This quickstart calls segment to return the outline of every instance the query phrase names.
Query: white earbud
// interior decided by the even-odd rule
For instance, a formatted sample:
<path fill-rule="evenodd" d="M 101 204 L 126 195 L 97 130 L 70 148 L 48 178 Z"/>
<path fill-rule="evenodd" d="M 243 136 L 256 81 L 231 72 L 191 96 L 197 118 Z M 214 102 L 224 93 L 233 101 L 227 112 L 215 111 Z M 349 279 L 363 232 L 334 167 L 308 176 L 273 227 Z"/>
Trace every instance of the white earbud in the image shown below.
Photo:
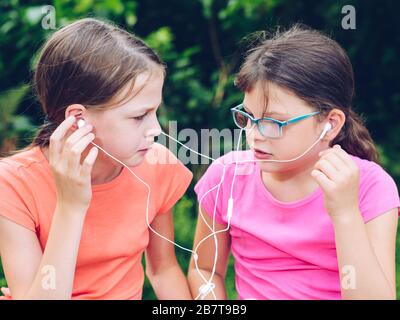
<path fill-rule="evenodd" d="M 82 128 L 86 123 L 84 119 L 79 119 L 77 123 L 78 128 Z"/>
<path fill-rule="evenodd" d="M 323 131 L 320 136 L 319 139 L 322 139 L 326 134 L 326 133 L 332 129 L 332 127 L 331 122 L 330 124 L 329 122 L 325 124 Z"/>

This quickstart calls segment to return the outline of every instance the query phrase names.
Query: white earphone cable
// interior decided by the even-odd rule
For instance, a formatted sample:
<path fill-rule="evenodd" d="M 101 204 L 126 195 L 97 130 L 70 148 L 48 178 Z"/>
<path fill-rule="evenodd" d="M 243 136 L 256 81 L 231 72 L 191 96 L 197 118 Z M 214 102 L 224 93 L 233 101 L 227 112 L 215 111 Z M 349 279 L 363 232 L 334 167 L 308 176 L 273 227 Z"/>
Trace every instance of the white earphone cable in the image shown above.
<path fill-rule="evenodd" d="M 318 139 L 304 152 L 298 157 L 288 160 L 275 160 L 271 159 L 263 160 L 250 160 L 238 161 L 238 152 L 237 152 L 235 161 L 223 165 L 223 174 L 220 183 L 209 190 L 203 195 L 199 201 L 199 206 L 201 209 L 201 204 L 205 196 L 216 188 L 218 188 L 215 201 L 213 215 L 213 222 L 212 227 L 208 224 L 200 209 L 199 212 L 200 216 L 212 233 L 201 240 L 196 246 L 194 250 L 188 249 L 165 237 L 152 228 L 149 222 L 149 206 L 151 191 L 151 187 L 136 174 L 124 163 L 117 159 L 95 143 L 91 142 L 92 146 L 93 145 L 117 162 L 129 170 L 129 172 L 137 178 L 148 190 L 146 205 L 146 222 L 148 227 L 153 233 L 172 244 L 183 250 L 192 253 L 196 269 L 196 270 L 205 283 L 199 288 L 199 294 L 195 299 L 197 300 L 200 296 L 202 299 L 211 292 L 216 301 L 216 296 L 214 290 L 216 285 L 212 282 L 216 269 L 218 254 L 218 240 L 216 236 L 218 234 L 229 230 L 233 211 L 233 189 L 235 181 L 237 167 L 238 163 L 255 162 L 289 162 L 294 161 L 302 157 L 314 147 L 330 129 L 329 127 L 325 126 L 324 130 Z M 235 167 L 231 187 L 227 213 L 228 221 L 227 227 L 221 230 L 215 231 L 215 226 L 216 208 L 218 200 L 220 188 L 225 178 L 225 166 L 235 163 Z M 212 236 L 214 237 L 215 249 L 213 268 L 209 280 L 206 279 L 201 272 L 198 266 L 198 258 L 197 251 L 201 244 Z M 172 139 L 184 147 L 193 152 L 210 160 L 215 161 L 215 159 L 200 153 L 188 147 L 169 135 L 162 131 L 160 132 Z M 239 149 L 242 133 L 244 129 L 241 129 L 236 152 Z M 79 123 L 82 119 L 78 121 L 78 127 L 81 127 L 84 123 Z"/>

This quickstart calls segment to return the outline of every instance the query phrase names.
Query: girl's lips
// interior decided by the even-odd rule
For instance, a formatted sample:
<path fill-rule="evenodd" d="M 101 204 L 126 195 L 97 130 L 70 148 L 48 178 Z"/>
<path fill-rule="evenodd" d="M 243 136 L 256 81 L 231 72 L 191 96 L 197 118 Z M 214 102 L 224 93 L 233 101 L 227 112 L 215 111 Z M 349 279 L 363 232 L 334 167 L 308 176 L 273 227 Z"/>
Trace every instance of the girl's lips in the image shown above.
<path fill-rule="evenodd" d="M 272 158 L 272 154 L 264 152 L 260 150 L 256 149 L 254 149 L 254 154 L 256 158 L 261 159 L 268 159 Z"/>
<path fill-rule="evenodd" d="M 146 152 L 150 150 L 151 148 L 152 150 L 153 145 L 151 145 L 147 148 L 145 148 L 138 150 L 138 152 L 142 152 L 146 151 Z"/>
<path fill-rule="evenodd" d="M 142 153 L 146 153 L 151 150 L 151 146 L 150 148 L 142 149 L 141 149 L 136 152 Z"/>

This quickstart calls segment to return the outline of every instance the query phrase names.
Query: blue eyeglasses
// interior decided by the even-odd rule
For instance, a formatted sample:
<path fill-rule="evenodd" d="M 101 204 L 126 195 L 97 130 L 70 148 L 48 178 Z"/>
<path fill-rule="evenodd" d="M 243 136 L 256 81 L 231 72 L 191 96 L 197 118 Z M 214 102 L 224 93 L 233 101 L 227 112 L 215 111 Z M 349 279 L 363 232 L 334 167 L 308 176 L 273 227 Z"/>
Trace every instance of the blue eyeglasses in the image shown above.
<path fill-rule="evenodd" d="M 244 111 L 244 107 L 243 103 L 235 107 L 231 108 L 231 110 L 235 124 L 242 129 L 249 129 L 253 127 L 253 124 L 256 124 L 259 131 L 264 137 L 268 138 L 277 139 L 282 137 L 282 128 L 288 125 L 318 114 L 320 112 L 318 111 L 303 115 L 284 121 L 277 120 L 272 118 L 268 118 L 268 117 L 256 119 L 249 114 Z"/>

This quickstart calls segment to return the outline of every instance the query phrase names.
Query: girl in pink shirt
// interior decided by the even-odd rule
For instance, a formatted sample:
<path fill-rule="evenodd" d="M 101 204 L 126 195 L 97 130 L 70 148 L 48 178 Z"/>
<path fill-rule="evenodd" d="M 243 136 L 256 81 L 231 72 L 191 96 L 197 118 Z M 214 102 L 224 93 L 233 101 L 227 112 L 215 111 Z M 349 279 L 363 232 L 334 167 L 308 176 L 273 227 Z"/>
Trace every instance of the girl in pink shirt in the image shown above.
<path fill-rule="evenodd" d="M 214 161 L 195 187 L 199 202 L 199 216 L 194 245 L 197 255 L 197 261 L 192 259 L 188 277 L 193 297 L 226 299 L 224 282 L 230 252 L 235 262 L 236 288 L 240 299 L 396 299 L 395 262 L 395 250 L 399 200 L 398 190 L 392 178 L 377 164 L 378 156 L 373 142 L 365 126 L 353 110 L 354 81 L 351 63 L 345 52 L 336 42 L 317 31 L 295 26 L 289 30 L 262 41 L 250 49 L 236 78 L 236 86 L 245 93 L 243 103 L 232 109 L 234 121 L 245 133 L 250 150 L 232 152 Z M 274 160 L 294 160 L 279 163 Z M 195 268 L 196 262 L 202 277 Z"/>

